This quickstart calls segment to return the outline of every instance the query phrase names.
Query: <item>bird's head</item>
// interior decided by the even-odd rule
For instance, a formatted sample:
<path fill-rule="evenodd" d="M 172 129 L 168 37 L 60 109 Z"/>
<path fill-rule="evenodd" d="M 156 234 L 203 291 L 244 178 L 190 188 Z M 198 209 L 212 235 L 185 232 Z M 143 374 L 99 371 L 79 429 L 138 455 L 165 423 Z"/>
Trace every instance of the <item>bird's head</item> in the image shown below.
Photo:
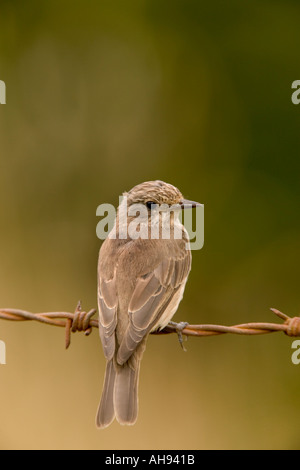
<path fill-rule="evenodd" d="M 196 207 L 202 205 L 196 202 L 184 199 L 182 193 L 174 186 L 168 183 L 158 180 L 154 181 L 150 181 L 142 183 L 132 188 L 129 192 L 124 194 L 127 198 L 127 203 L 129 207 L 134 204 L 142 204 L 146 206 L 148 210 L 150 210 L 157 205 L 165 207 L 178 206 L 178 209 L 182 209 Z"/>

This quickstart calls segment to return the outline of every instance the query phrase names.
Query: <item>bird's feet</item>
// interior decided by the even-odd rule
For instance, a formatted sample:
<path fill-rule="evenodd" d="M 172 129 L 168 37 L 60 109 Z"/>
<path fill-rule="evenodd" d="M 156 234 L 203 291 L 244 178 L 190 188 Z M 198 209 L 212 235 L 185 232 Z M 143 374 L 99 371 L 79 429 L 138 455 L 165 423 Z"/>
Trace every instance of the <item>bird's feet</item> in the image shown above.
<path fill-rule="evenodd" d="M 170 325 L 173 327 L 175 327 L 180 345 L 185 352 L 186 350 L 186 349 L 183 343 L 183 337 L 182 332 L 184 329 L 189 323 L 187 322 L 180 322 L 178 323 L 170 321 L 169 324 Z"/>

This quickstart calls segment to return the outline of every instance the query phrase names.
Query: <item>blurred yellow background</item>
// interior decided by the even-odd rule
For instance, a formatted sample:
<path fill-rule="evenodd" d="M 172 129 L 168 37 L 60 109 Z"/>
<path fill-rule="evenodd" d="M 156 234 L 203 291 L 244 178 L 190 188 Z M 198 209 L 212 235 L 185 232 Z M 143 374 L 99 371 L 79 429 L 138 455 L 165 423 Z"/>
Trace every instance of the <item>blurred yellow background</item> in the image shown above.
<path fill-rule="evenodd" d="M 62 1 L 0 1 L 0 79 L 6 82 L 8 103 L 0 108 L 0 307 L 15 307 L 35 312 L 59 310 L 73 311 L 80 298 L 85 309 L 96 307 L 96 266 L 101 241 L 96 238 L 96 207 L 104 202 L 116 205 L 120 194 L 144 180 L 161 179 L 177 186 L 187 198 L 205 203 L 205 245 L 201 251 L 193 251 L 193 267 L 182 302 L 174 320 L 196 323 L 234 324 L 251 321 L 277 322 L 269 307 L 275 307 L 293 316 L 299 314 L 300 202 L 300 108 L 291 103 L 291 83 L 299 78 L 299 3 L 291 0 L 239 2 L 235 0 L 206 2 L 197 0 Z M 0 365 L 0 449 L 300 449 L 300 367 L 291 363 L 292 339 L 280 333 L 255 337 L 227 336 L 187 340 L 187 353 L 182 352 L 175 335 L 150 337 L 142 365 L 140 384 L 140 412 L 135 427 L 122 427 L 116 423 L 101 432 L 95 428 L 95 416 L 101 392 L 105 363 L 97 330 L 88 338 L 78 333 L 73 335 L 71 348 L 64 351 L 64 330 L 35 323 L 16 323 L 0 320 L 0 340 L 6 341 L 7 365 Z"/>

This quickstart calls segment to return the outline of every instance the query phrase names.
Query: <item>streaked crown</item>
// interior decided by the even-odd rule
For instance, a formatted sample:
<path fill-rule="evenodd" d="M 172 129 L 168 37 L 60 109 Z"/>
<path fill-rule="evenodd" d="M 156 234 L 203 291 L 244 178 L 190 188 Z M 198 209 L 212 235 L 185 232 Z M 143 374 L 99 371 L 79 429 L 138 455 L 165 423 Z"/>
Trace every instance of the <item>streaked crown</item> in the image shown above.
<path fill-rule="evenodd" d="M 164 204 L 172 205 L 175 204 L 179 204 L 183 199 L 181 192 L 174 186 L 168 183 L 159 180 L 144 182 L 132 188 L 129 192 L 124 194 L 128 199 L 128 205 L 141 203 L 146 204 L 152 202 L 159 205 Z"/>

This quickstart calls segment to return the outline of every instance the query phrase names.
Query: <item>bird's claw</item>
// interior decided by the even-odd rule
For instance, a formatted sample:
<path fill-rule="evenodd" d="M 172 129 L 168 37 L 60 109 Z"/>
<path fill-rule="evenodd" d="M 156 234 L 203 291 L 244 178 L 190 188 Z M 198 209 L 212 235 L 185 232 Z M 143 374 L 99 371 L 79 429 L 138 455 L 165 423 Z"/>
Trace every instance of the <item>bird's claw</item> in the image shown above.
<path fill-rule="evenodd" d="M 186 350 L 186 349 L 183 343 L 183 337 L 182 332 L 184 329 L 189 323 L 187 322 L 180 322 L 178 323 L 170 321 L 169 324 L 174 327 L 175 327 L 180 345 L 185 352 Z"/>

